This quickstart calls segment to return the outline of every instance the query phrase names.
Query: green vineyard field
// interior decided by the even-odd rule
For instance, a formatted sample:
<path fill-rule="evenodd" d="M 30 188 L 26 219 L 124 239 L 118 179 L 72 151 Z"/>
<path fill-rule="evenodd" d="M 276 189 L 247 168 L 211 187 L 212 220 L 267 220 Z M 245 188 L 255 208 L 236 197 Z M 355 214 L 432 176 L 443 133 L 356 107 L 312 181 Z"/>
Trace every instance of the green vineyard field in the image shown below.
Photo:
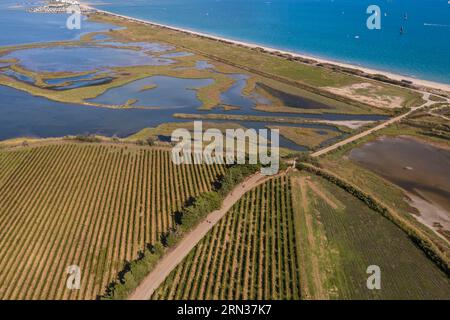
<path fill-rule="evenodd" d="M 296 252 L 296 242 L 294 228 L 294 222 L 289 181 L 286 175 L 272 180 L 247 193 L 195 248 L 188 256 L 171 274 L 153 296 L 154 299 L 300 299 L 299 276 L 299 267 Z"/>
<path fill-rule="evenodd" d="M 450 299 L 450 283 L 448 278 L 402 230 L 382 215 L 372 210 L 361 201 L 337 186 L 317 176 L 304 174 L 292 177 L 292 189 L 298 234 L 302 281 L 301 283 L 303 298 L 376 299 Z M 369 275 L 366 271 L 369 265 L 379 266 L 381 271 L 381 290 L 370 290 L 366 287 Z M 307 200 L 303 200 L 304 195 Z"/>
<path fill-rule="evenodd" d="M 0 299 L 93 299 L 103 292 L 107 284 L 115 278 L 125 262 L 136 258 L 139 251 L 159 240 L 161 235 L 174 225 L 174 213 L 179 210 L 190 197 L 211 190 L 213 183 L 224 171 L 224 167 L 216 165 L 185 165 L 177 166 L 172 164 L 170 149 L 145 148 L 131 145 L 73 143 L 60 143 L 4 150 L 0 152 Z M 66 267 L 77 264 L 81 270 L 81 290 L 67 290 L 66 285 L 67 278 Z"/>

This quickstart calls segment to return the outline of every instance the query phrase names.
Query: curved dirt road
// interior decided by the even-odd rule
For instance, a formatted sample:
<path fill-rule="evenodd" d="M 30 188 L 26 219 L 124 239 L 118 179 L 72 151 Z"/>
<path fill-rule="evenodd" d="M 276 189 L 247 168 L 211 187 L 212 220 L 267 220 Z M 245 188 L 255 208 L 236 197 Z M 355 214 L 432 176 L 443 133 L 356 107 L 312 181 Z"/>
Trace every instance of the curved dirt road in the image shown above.
<path fill-rule="evenodd" d="M 221 208 L 209 214 L 203 222 L 202 222 L 180 240 L 176 247 L 167 252 L 157 265 L 128 298 L 128 300 L 149 300 L 153 293 L 160 285 L 170 273 L 189 253 L 207 233 L 231 208 L 247 192 L 259 185 L 281 174 L 274 176 L 264 176 L 258 173 L 251 176 L 233 189 L 233 190 L 224 200 Z"/>

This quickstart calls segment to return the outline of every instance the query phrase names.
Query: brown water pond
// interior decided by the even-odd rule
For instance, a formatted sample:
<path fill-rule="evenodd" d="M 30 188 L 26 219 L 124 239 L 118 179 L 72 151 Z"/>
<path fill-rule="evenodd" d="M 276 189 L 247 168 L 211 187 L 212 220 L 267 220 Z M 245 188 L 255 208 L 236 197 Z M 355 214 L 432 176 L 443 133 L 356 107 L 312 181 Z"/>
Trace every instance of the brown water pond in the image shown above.
<path fill-rule="evenodd" d="M 436 229 L 450 230 L 450 150 L 441 148 L 407 137 L 383 137 L 352 150 L 349 155 L 351 160 L 383 177 L 393 183 L 404 189 L 411 200 L 411 205 L 417 208 L 420 213 L 418 220 Z"/>

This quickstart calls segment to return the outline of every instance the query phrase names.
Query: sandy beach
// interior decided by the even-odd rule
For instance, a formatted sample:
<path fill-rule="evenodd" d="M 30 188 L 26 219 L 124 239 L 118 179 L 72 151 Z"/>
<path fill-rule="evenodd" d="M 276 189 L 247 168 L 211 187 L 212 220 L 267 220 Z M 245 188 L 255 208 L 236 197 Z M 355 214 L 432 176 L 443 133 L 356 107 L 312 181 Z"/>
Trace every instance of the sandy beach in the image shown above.
<path fill-rule="evenodd" d="M 96 8 L 84 3 L 82 6 L 88 9 L 101 13 L 128 20 L 160 27 L 191 34 L 203 37 L 226 42 L 251 48 L 261 48 L 268 52 L 276 52 L 290 55 L 295 57 L 313 60 L 317 61 L 318 63 L 331 64 L 342 67 L 347 68 L 357 69 L 369 74 L 379 74 L 398 81 L 405 80 L 410 81 L 415 85 L 428 87 L 442 90 L 450 92 L 450 84 L 443 83 L 419 79 L 398 74 L 380 70 L 373 69 L 356 65 L 341 62 L 298 53 L 274 48 L 260 45 L 254 43 L 235 40 L 201 32 L 191 30 L 158 23 L 147 20 L 140 19 L 114 13 Z"/>

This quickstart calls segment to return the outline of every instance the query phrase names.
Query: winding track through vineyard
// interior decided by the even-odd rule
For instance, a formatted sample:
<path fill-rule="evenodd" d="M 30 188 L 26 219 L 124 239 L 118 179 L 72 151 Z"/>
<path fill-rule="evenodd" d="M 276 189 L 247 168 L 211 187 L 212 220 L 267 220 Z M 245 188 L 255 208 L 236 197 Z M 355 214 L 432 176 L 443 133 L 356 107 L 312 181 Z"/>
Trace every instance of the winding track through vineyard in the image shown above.
<path fill-rule="evenodd" d="M 158 241 L 162 232 L 167 232 L 174 223 L 173 214 L 180 209 L 188 198 L 211 189 L 213 182 L 225 169 L 218 165 L 190 165 L 174 166 L 171 161 L 170 149 L 137 147 L 132 145 L 97 144 L 62 142 L 54 144 L 26 147 L 0 151 L 0 299 L 94 299 L 123 267 L 123 261 L 135 259 L 145 245 Z M 67 290 L 66 285 L 66 267 L 74 264 L 80 266 L 82 274 L 80 290 Z"/>
<path fill-rule="evenodd" d="M 153 295 L 152 299 L 300 299 L 299 263 L 297 253 L 294 226 L 294 216 L 290 191 L 291 187 L 289 177 L 283 175 L 267 182 L 251 190 L 234 206 L 176 268 L 156 291 Z"/>

